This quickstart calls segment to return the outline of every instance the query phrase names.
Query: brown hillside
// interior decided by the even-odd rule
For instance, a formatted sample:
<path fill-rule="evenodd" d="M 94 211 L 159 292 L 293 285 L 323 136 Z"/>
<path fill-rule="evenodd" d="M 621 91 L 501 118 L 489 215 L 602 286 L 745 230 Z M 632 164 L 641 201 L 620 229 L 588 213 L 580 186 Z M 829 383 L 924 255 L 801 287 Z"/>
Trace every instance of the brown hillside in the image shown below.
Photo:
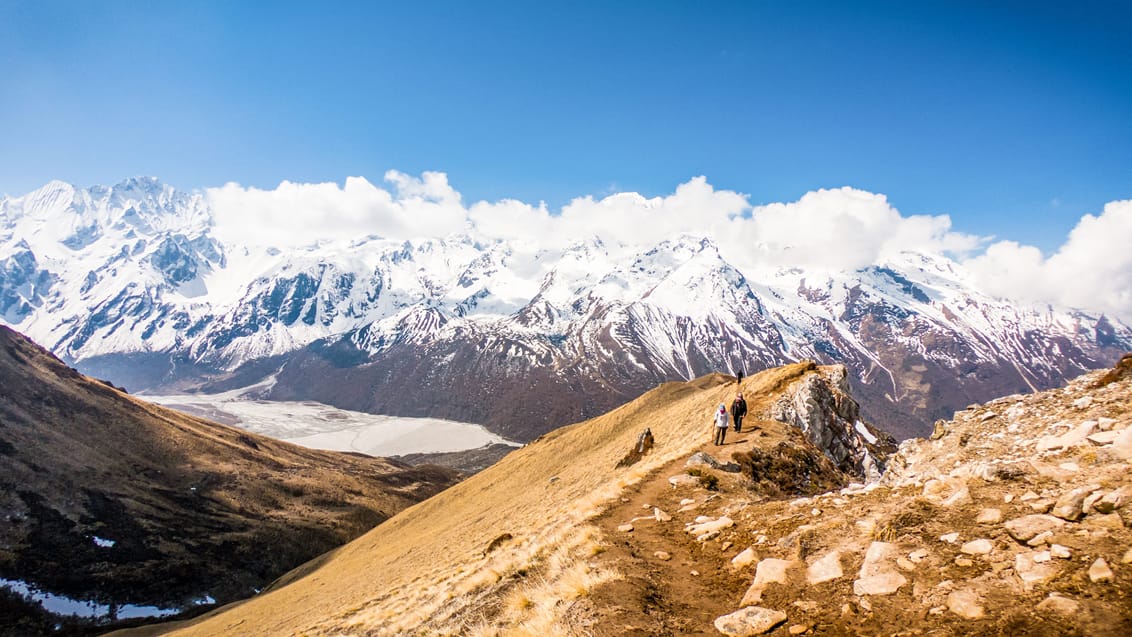
<path fill-rule="evenodd" d="M 455 472 L 435 467 L 413 467 L 376 458 L 310 450 L 182 414 L 137 400 L 109 385 L 79 374 L 21 335 L 0 326 L 0 532 L 0 577 L 28 582 L 41 590 L 78 599 L 96 599 L 102 604 L 156 605 L 165 608 L 192 607 L 192 600 L 210 596 L 222 603 L 248 596 L 284 572 L 355 537 L 409 505 L 436 493 L 454 482 Z M 32 634 L 40 626 L 8 595 L 0 609 L 0 622 L 13 634 Z M 94 537 L 114 541 L 113 546 L 97 546 Z"/>
<path fill-rule="evenodd" d="M 347 546 L 291 574 L 270 591 L 181 628 L 178 635 L 405 634 L 472 634 L 486 618 L 514 614 L 514 623 L 538 631 L 565 619 L 535 601 L 547 599 L 573 600 L 601 582 L 619 576 L 615 571 L 592 568 L 590 559 L 602 550 L 602 533 L 593 520 L 627 488 L 662 466 L 710 442 L 710 416 L 713 406 L 734 396 L 734 378 L 716 374 L 685 383 L 668 383 L 603 416 L 549 433 L 475 476 L 403 512 Z M 767 408 L 784 388 L 821 369 L 808 362 L 766 371 L 744 381 L 752 412 Z M 614 468 L 645 427 L 652 428 L 657 446 L 639 462 L 622 470 Z"/>
<path fill-rule="evenodd" d="M 796 389 L 839 374 L 804 364 L 767 371 L 744 382 L 752 413 L 742 434 L 729 433 L 725 447 L 708 445 L 707 413 L 735 390 L 730 378 L 714 375 L 683 384 L 667 384 L 607 415 L 549 434 L 479 475 L 408 510 L 338 551 L 291 573 L 269 592 L 180 628 L 177 635 L 639 635 L 1125 635 L 1132 634 L 1132 377 L 1090 373 L 1060 390 L 1009 396 L 959 412 L 951 422 L 938 422 L 933 439 L 903 442 L 880 482 L 839 486 L 844 479 L 792 425 L 762 419 L 785 400 L 797 405 L 815 396 Z M 645 426 L 652 428 L 657 446 L 633 466 L 614 468 Z M 697 449 L 736 463 L 740 472 L 689 463 Z"/>

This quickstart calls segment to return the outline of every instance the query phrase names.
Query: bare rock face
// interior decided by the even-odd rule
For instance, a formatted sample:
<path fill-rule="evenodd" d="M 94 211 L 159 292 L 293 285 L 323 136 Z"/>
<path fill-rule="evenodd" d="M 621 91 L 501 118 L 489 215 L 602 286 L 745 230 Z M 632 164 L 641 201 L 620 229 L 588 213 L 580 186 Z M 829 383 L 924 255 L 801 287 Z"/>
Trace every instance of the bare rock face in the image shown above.
<path fill-rule="evenodd" d="M 886 434 L 868 426 L 860 420 L 860 408 L 850 395 L 846 369 L 843 365 L 824 367 L 822 374 L 809 376 L 791 392 L 784 395 L 771 409 L 771 418 L 796 426 L 841 470 L 865 478 L 867 482 L 875 482 L 880 479 L 886 459 L 895 449 L 895 442 Z"/>
<path fill-rule="evenodd" d="M 730 637 L 746 637 L 765 634 L 786 620 L 787 616 L 784 612 L 756 606 L 748 606 L 737 611 L 717 618 L 714 623 L 715 628 L 721 633 Z"/>

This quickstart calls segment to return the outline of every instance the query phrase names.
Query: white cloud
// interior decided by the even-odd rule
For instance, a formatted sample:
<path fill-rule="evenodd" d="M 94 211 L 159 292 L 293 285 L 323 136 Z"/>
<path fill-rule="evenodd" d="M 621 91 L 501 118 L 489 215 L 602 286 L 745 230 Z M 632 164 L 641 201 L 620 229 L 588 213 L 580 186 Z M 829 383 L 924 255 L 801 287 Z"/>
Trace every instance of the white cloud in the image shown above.
<path fill-rule="evenodd" d="M 394 239 L 440 237 L 466 231 L 480 241 L 515 240 L 540 248 L 556 248 L 597 236 L 610 246 L 646 247 L 680 234 L 713 237 L 727 259 L 743 269 L 765 266 L 798 266 L 848 271 L 876 264 L 895 253 L 908 250 L 953 256 L 966 266 L 985 292 L 1008 299 L 1103 311 L 1127 320 L 1132 312 L 1132 200 L 1109 203 L 1099 217 L 1085 215 L 1058 252 L 1046 260 L 1038 249 L 1008 241 L 995 242 L 975 257 L 984 239 L 953 231 L 949 216 L 903 216 L 883 195 L 846 187 L 809 192 L 796 201 L 752 206 L 747 195 L 729 190 L 716 190 L 702 175 L 679 185 L 671 195 L 648 198 L 632 191 L 576 198 L 558 211 L 512 199 L 466 204 L 442 172 L 426 172 L 418 177 L 392 170 L 385 174 L 386 189 L 358 177 L 347 178 L 343 185 L 282 183 L 272 191 L 230 184 L 206 191 L 217 221 L 217 237 L 234 243 L 285 246 L 305 245 L 321 239 L 353 239 L 371 234 Z"/>
<path fill-rule="evenodd" d="M 975 275 L 977 283 L 988 293 L 1011 299 L 1090 309 L 1128 320 L 1132 317 L 1132 199 L 1107 203 L 1099 217 L 1084 215 L 1059 250 L 1047 259 L 1036 248 L 1009 241 L 1000 241 L 988 247 L 985 253 L 965 262 L 966 267 Z"/>

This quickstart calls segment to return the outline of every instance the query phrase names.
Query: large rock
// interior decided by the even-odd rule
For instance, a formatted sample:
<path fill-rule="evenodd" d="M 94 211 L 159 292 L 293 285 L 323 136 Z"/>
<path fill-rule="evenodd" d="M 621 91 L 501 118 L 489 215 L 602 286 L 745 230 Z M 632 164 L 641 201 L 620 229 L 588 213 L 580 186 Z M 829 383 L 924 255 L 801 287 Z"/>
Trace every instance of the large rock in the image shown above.
<path fill-rule="evenodd" d="M 1059 436 L 1047 436 L 1038 441 L 1037 447 L 1039 451 L 1051 450 L 1061 448 L 1067 448 L 1085 443 L 1088 437 L 1096 428 L 1097 422 L 1091 420 L 1081 423 L 1080 425 L 1066 433 Z"/>
<path fill-rule="evenodd" d="M 859 578 L 854 582 L 854 594 L 859 596 L 870 595 L 886 595 L 891 594 L 907 583 L 907 579 L 896 570 L 895 561 L 900 556 L 898 547 L 893 544 L 882 542 L 873 542 L 868 549 L 859 574 Z"/>
<path fill-rule="evenodd" d="M 1111 444 L 1110 450 L 1113 455 L 1123 460 L 1127 460 L 1132 459 L 1132 427 L 1128 427 L 1121 431 L 1121 432 Z"/>
<path fill-rule="evenodd" d="M 741 605 L 748 605 L 758 603 L 761 599 L 762 592 L 771 584 L 783 584 L 787 582 L 789 570 L 796 564 L 792 561 L 773 558 L 768 558 L 759 562 L 756 568 L 756 574 L 752 584 L 744 595 Z"/>
<path fill-rule="evenodd" d="M 1048 613 L 1056 615 L 1066 619 L 1071 619 L 1076 617 L 1079 613 L 1081 609 L 1081 605 L 1076 601 L 1062 596 L 1052 592 L 1047 598 L 1037 605 L 1037 610 L 1042 613 Z"/>
<path fill-rule="evenodd" d="M 1015 573 L 1021 581 L 1026 591 L 1030 591 L 1036 586 L 1052 580 L 1060 574 L 1060 569 L 1051 562 L 1037 563 L 1034 558 L 1036 554 L 1026 553 L 1021 553 L 1016 556 L 1014 567 Z"/>
<path fill-rule="evenodd" d="M 1098 558 L 1090 567 L 1088 571 L 1088 576 L 1092 582 L 1106 582 L 1111 581 L 1114 577 L 1114 573 L 1103 558 Z"/>
<path fill-rule="evenodd" d="M 1074 489 L 1063 494 L 1058 498 L 1053 507 L 1051 514 L 1059 518 L 1070 521 L 1078 521 L 1084 514 L 1083 506 L 1085 500 L 1095 487 L 1091 486 L 1087 486 Z"/>
<path fill-rule="evenodd" d="M 810 564 L 807 570 L 806 576 L 808 584 L 814 585 L 838 579 L 844 576 L 840 560 L 840 552 L 834 550 Z"/>
<path fill-rule="evenodd" d="M 1132 494 L 1132 490 L 1125 485 L 1106 494 L 1099 500 L 1093 504 L 1093 508 L 1098 512 L 1104 514 L 1110 513 L 1123 506 Z"/>
<path fill-rule="evenodd" d="M 685 467 L 689 468 L 706 466 L 717 470 L 735 473 L 740 472 L 741 469 L 739 465 L 733 462 L 723 463 L 703 451 L 700 451 L 693 454 L 685 463 Z"/>
<path fill-rule="evenodd" d="M 786 620 L 787 614 L 781 611 L 755 606 L 748 606 L 737 611 L 717 618 L 714 622 L 715 628 L 721 633 L 730 637 L 746 637 L 765 634 Z"/>
<path fill-rule="evenodd" d="M 985 615 L 985 611 L 981 603 L 981 599 L 978 594 L 968 588 L 951 592 L 948 596 L 947 601 L 948 610 L 957 615 L 966 619 L 977 619 L 981 618 Z"/>
<path fill-rule="evenodd" d="M 1058 529 L 1065 525 L 1064 521 L 1053 516 L 1041 514 L 1033 514 L 1005 522 L 1004 527 L 1010 536 L 1019 542 L 1027 542 L 1040 534 Z"/>

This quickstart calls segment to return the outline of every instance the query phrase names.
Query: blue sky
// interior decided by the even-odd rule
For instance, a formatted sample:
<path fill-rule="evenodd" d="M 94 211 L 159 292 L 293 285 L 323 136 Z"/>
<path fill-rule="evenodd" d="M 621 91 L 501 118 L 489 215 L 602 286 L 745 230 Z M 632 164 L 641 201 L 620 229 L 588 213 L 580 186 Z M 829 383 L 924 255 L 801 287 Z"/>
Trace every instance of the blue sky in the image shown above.
<path fill-rule="evenodd" d="M 699 174 L 716 186 L 749 194 L 752 203 L 792 201 L 813 189 L 849 186 L 885 194 L 903 214 L 950 214 L 958 231 L 1009 238 L 1052 251 L 1084 213 L 1099 213 L 1105 202 L 1132 197 L 1132 4 L 1125 2 L 708 2 L 494 3 L 0 2 L 0 193 L 22 194 L 56 177 L 83 186 L 152 174 L 182 189 L 217 186 L 229 181 L 270 189 L 282 181 L 336 181 L 358 174 L 378 182 L 386 171 L 444 171 L 467 200 L 513 198 L 559 206 L 577 196 L 627 190 L 660 196 Z"/>

